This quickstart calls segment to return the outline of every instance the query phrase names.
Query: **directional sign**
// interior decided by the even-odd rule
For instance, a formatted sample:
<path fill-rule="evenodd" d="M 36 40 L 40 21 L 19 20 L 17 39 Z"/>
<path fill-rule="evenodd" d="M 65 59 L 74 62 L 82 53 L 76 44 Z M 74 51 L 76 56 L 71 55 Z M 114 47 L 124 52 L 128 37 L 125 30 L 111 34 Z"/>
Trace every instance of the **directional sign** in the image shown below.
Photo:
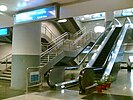
<path fill-rule="evenodd" d="M 28 23 L 31 22 L 43 20 L 52 19 L 57 18 L 58 14 L 57 16 L 57 6 L 54 5 L 54 6 L 47 7 L 43 8 L 30 11 L 20 13 L 15 15 L 14 18 L 14 24 Z"/>

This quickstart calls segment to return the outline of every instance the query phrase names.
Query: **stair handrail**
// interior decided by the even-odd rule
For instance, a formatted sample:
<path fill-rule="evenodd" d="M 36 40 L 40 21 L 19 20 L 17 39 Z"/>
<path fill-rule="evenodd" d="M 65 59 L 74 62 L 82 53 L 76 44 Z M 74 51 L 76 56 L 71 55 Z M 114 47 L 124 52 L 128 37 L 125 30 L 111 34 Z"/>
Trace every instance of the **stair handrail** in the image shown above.
<path fill-rule="evenodd" d="M 84 32 L 86 33 L 84 33 L 73 42 L 73 45 L 77 44 L 78 42 L 79 41 L 85 36 L 89 33 Z"/>
<path fill-rule="evenodd" d="M 83 33 L 81 34 L 81 37 L 78 38 L 78 39 L 75 40 L 73 43 L 73 45 L 75 45 L 78 44 L 78 42 L 86 35 L 88 34 L 86 30 L 86 27 L 83 27 L 80 31 L 77 32 L 77 33 L 75 33 L 77 35 L 82 32 L 85 31 L 84 35 Z M 120 25 L 122 24 L 116 18 L 115 19 L 113 19 L 113 21 L 107 26 L 107 28 L 105 29 L 105 31 L 108 30 L 114 24 L 115 20 Z M 91 35 L 90 35 L 90 41 L 92 37 L 91 37 Z M 101 33 L 101 35 L 103 34 Z M 90 33 L 91 34 L 91 33 Z"/>
<path fill-rule="evenodd" d="M 2 62 L 6 60 L 11 58 L 12 57 L 12 53 L 9 54 L 4 57 L 0 59 L 0 62 Z"/>
<path fill-rule="evenodd" d="M 53 31 L 52 33 L 52 31 L 47 25 L 43 24 L 41 26 L 42 29 L 40 30 L 43 30 L 44 28 L 45 32 L 44 34 L 46 34 L 46 30 L 47 31 L 49 32 L 51 36 L 51 40 L 57 37 L 55 35 Z M 43 32 L 44 31 L 42 31 L 42 32 Z"/>
<path fill-rule="evenodd" d="M 95 46 L 100 39 L 104 34 L 101 34 L 98 38 L 95 43 L 91 48 L 88 54 L 92 51 L 93 47 L 95 47 Z M 77 68 L 80 68 L 83 63 L 87 57 L 89 55 L 86 55 L 81 61 L 78 65 Z M 78 37 L 75 41 L 75 43 L 71 42 L 74 44 L 76 43 L 84 37 L 87 33 L 82 34 L 79 38 Z M 76 79 L 73 80 L 75 80 L 74 83 L 75 81 L 78 82 L 79 77 L 78 75 Z M 67 82 L 69 82 L 69 81 L 66 82 L 62 82 L 65 83 L 67 84 Z M 58 85 L 57 83 L 56 86 Z M 112 26 L 111 24 L 110 26 Z M 113 23 L 113 22 L 112 21 L 112 23 Z M 106 28 L 106 30 L 107 30 L 107 29 Z M 61 84 L 62 84 L 63 83 L 61 83 Z"/>
<path fill-rule="evenodd" d="M 58 48 L 59 45 L 65 41 L 65 37 L 69 36 L 68 35 L 66 31 L 64 34 L 59 37 L 58 36 L 58 40 L 57 38 L 55 44 L 42 53 L 41 52 L 41 57 L 45 56 L 44 55 L 49 53 L 56 48 Z"/>
<path fill-rule="evenodd" d="M 56 51 L 58 47 L 59 49 L 59 45 L 60 47 L 62 43 L 63 49 L 59 52 L 63 52 L 64 50 L 64 45 L 63 45 L 68 39 L 69 43 L 66 45 L 69 45 L 69 51 L 74 45 L 71 44 L 75 41 L 74 40 L 70 40 L 70 42 L 68 38 L 70 34 L 67 32 L 65 32 L 65 33 L 56 38 L 54 44 L 52 46 L 42 53 L 41 52 L 41 57 L 42 57 L 47 54 L 50 54 L 50 52 L 56 49 Z M 79 36 L 82 37 L 84 36 L 83 31 L 84 29 L 85 31 L 85 26 L 84 28 L 77 32 L 76 33 L 78 36 L 79 34 L 78 35 L 79 31 L 81 34 L 81 32 L 83 33 Z M 57 55 L 60 53 L 56 52 L 56 56 Z M 74 35 L 75 35 L 75 34 L 74 33 Z M 86 34 L 85 33 L 85 35 L 86 35 Z"/>
<path fill-rule="evenodd" d="M 66 35 L 64 34 L 68 34 L 68 32 L 66 32 L 62 34 L 52 40 L 51 42 L 47 43 L 42 43 L 48 47 L 49 46 L 53 45 L 58 41 L 60 41 L 58 40 Z M 49 48 L 47 48 L 47 49 L 48 49 Z"/>
<path fill-rule="evenodd" d="M 80 34 L 81 36 L 84 32 L 85 31 L 86 33 L 86 27 L 85 26 L 83 27 L 75 33 L 73 34 L 73 38 L 78 36 L 78 38 Z"/>
<path fill-rule="evenodd" d="M 1 59 L 0 60 L 1 65 L 4 61 L 6 65 L 6 70 L 9 66 L 8 65 L 8 60 L 12 58 L 12 54 L 11 53 Z"/>

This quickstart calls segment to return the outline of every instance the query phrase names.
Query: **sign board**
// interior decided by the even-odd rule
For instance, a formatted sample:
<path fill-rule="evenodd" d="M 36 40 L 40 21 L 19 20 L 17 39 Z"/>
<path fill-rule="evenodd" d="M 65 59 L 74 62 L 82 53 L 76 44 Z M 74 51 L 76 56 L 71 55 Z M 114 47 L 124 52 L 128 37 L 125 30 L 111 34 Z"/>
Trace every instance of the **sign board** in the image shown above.
<path fill-rule="evenodd" d="M 30 75 L 30 83 L 34 83 L 39 82 L 39 72 L 37 71 L 35 72 L 31 72 Z"/>
<path fill-rule="evenodd" d="M 7 28 L 0 28 L 0 36 L 5 36 L 9 34 L 9 29 Z"/>
<path fill-rule="evenodd" d="M 19 13 L 14 16 L 14 24 L 29 23 L 30 22 L 39 21 L 51 19 L 58 18 L 58 9 L 56 5 L 52 6 L 50 6 L 43 8 L 38 9 L 25 12 Z"/>

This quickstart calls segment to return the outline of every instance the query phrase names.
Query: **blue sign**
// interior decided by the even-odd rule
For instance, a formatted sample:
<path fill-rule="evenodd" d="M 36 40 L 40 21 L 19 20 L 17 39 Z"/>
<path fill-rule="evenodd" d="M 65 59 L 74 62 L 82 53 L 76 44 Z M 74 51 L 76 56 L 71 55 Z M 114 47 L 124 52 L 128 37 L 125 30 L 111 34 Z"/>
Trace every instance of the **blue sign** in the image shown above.
<path fill-rule="evenodd" d="M 9 34 L 8 29 L 9 28 L 1 28 L 0 31 L 0 36 L 4 36 Z"/>
<path fill-rule="evenodd" d="M 26 23 L 31 22 L 37 21 L 50 19 L 57 18 L 57 6 L 49 6 L 51 7 L 43 8 L 39 9 L 25 12 L 17 14 L 14 16 L 14 24 Z"/>
<path fill-rule="evenodd" d="M 30 83 L 40 82 L 39 81 L 39 72 L 31 72 L 30 75 Z"/>

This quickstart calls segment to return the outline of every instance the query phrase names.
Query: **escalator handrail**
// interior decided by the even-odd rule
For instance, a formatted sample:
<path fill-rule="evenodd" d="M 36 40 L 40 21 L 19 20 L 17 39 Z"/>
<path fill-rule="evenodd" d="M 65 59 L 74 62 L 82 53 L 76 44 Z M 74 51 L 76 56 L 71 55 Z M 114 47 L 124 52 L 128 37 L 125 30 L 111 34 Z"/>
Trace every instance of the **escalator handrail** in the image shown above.
<path fill-rule="evenodd" d="M 110 58 L 112 52 L 116 46 L 116 43 L 121 35 L 120 33 L 115 41 L 114 45 L 112 46 L 111 50 L 108 55 L 102 67 L 103 69 L 105 67 Z M 130 25 L 131 23 L 130 19 L 131 18 L 127 17 L 124 22 L 122 26 L 122 28 L 120 32 L 121 33 L 122 33 L 123 29 L 126 24 L 127 20 L 128 21 Z"/>
<path fill-rule="evenodd" d="M 100 35 L 94 44 L 86 55 L 81 61 L 79 65 L 78 63 L 79 67 L 78 65 L 79 68 L 81 64 L 82 66 L 82 64 L 86 58 L 92 50 L 96 45 L 98 41 L 99 41 L 101 37 L 105 35 L 106 31 L 108 31 L 108 29 L 110 29 L 114 23 L 113 21 L 112 21 L 105 30 L 103 34 Z M 79 76 L 76 78 L 79 79 Z M 49 83 L 49 85 L 50 85 L 50 84 Z M 55 88 L 55 85 L 54 86 Z"/>
<path fill-rule="evenodd" d="M 101 37 L 105 35 L 106 31 L 108 31 L 109 27 L 110 29 L 114 23 L 113 21 L 112 21 L 105 30 L 104 33 L 100 35 L 94 44 L 90 49 L 89 51 L 80 62 L 79 65 L 79 66 L 82 65 L 82 64 L 88 56 L 92 50 L 93 50 L 97 43 L 100 39 Z"/>

